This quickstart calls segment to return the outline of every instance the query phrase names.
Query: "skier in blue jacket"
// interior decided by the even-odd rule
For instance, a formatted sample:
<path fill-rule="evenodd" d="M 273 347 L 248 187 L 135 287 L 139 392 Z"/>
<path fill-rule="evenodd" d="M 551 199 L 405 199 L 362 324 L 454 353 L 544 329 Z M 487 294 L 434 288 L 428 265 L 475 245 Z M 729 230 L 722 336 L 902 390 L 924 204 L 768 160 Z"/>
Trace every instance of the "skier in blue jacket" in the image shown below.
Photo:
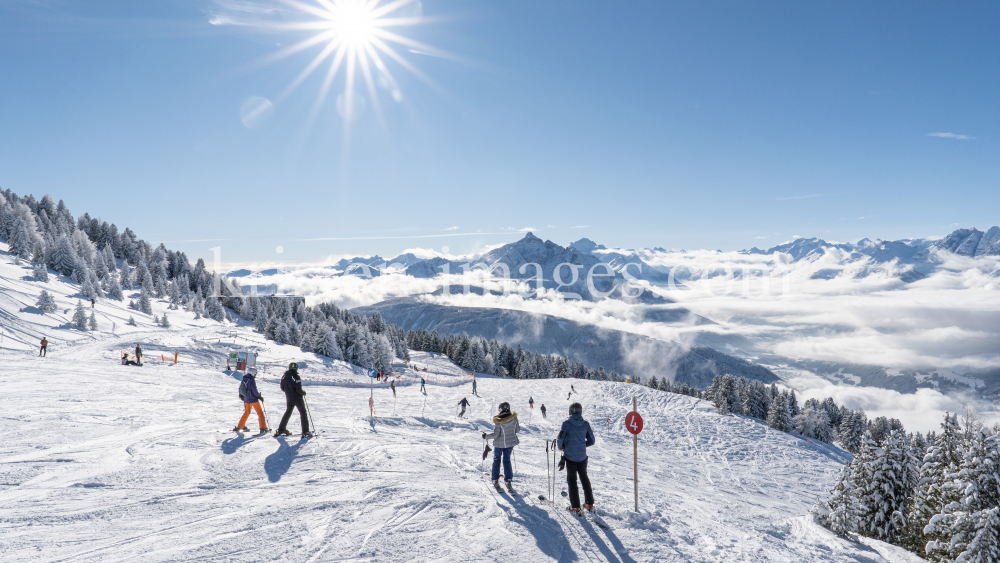
<path fill-rule="evenodd" d="M 582 405 L 574 402 L 569 409 L 570 417 L 562 424 L 556 445 L 563 453 L 566 463 L 568 489 L 571 504 L 570 510 L 579 515 L 581 506 L 577 484 L 577 474 L 583 487 L 585 499 L 583 508 L 592 512 L 594 508 L 594 499 L 590 482 L 587 472 L 588 457 L 586 448 L 595 444 L 595 437 L 589 422 L 582 418 Z"/>
<path fill-rule="evenodd" d="M 263 398 L 256 385 L 255 376 L 257 372 L 256 368 L 249 368 L 246 372 L 241 383 L 241 392 L 240 397 L 244 403 L 244 412 L 237 425 L 232 431 L 247 431 L 245 424 L 251 412 L 251 408 L 255 409 L 258 417 L 260 432 L 264 433 L 268 431 L 265 417 L 261 405 Z"/>

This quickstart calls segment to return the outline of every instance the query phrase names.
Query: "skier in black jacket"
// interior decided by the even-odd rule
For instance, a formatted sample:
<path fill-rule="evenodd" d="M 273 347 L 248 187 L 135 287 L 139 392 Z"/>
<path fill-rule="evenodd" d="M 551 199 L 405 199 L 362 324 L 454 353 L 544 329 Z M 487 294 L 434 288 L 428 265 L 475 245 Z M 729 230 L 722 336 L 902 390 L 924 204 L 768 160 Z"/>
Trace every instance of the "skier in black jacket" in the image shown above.
<path fill-rule="evenodd" d="M 289 364 L 289 369 L 284 373 L 280 385 L 281 390 L 285 393 L 286 399 L 286 410 L 281 420 L 275 436 L 287 436 L 292 434 L 286 428 L 294 408 L 299 410 L 302 432 L 304 436 L 310 435 L 309 423 L 304 400 L 306 393 L 302 388 L 302 383 L 297 371 L 298 367 L 296 362 Z"/>

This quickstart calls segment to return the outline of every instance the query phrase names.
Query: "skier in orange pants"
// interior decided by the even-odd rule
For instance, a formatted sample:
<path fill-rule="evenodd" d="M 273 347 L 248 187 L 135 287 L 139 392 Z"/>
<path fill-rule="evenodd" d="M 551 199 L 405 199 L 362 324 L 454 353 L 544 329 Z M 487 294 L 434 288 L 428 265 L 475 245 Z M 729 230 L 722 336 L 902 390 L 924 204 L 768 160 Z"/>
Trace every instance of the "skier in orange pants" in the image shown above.
<path fill-rule="evenodd" d="M 244 412 L 237 425 L 232 431 L 247 431 L 245 424 L 250 415 L 252 406 L 256 410 L 258 417 L 260 432 L 262 434 L 269 431 L 262 408 L 263 397 L 258 391 L 255 380 L 256 368 L 249 368 L 243 378 L 240 388 L 240 397 L 244 402 Z"/>

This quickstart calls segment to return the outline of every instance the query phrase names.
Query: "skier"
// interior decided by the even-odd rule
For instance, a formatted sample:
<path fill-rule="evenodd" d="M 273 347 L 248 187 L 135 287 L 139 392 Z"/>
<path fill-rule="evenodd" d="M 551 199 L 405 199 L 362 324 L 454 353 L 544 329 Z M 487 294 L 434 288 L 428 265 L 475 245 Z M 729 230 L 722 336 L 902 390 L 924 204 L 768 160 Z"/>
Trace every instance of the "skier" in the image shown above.
<path fill-rule="evenodd" d="M 424 378 L 421 378 L 421 387 L 420 389 L 422 393 L 426 393 L 425 386 L 425 382 Z"/>
<path fill-rule="evenodd" d="M 244 412 L 237 425 L 233 430 L 235 432 L 247 430 L 245 424 L 251 412 L 251 407 L 256 410 L 258 418 L 260 433 L 263 434 L 269 431 L 262 409 L 263 398 L 256 386 L 255 377 L 257 372 L 256 368 L 248 368 L 243 378 L 240 387 L 241 392 L 240 396 L 244 403 Z"/>
<path fill-rule="evenodd" d="M 142 364 L 142 352 L 141 348 L 139 344 L 136 344 L 135 352 L 137 365 L 141 366 Z"/>
<path fill-rule="evenodd" d="M 43 337 L 42 341 L 41 339 L 39 356 L 44 357 L 47 355 L 47 347 L 48 343 L 47 338 L 43 336 Z"/>
<path fill-rule="evenodd" d="M 557 447 L 561 450 L 566 461 L 567 479 L 570 501 L 571 505 L 569 509 L 579 516 L 581 508 L 577 480 L 578 474 L 584 491 L 585 501 L 583 508 L 589 511 L 593 511 L 594 501 L 591 485 L 587 472 L 587 464 L 588 460 L 586 448 L 595 444 L 595 437 L 590 425 L 582 416 L 582 405 L 574 402 L 569 409 L 570 416 L 562 425 L 557 442 Z"/>
<path fill-rule="evenodd" d="M 519 445 L 518 433 L 520 429 L 516 412 L 511 412 L 509 403 L 503 401 L 499 406 L 498 415 L 493 417 L 494 429 L 492 434 L 482 433 L 483 439 L 492 439 L 494 447 L 494 457 L 491 476 L 494 487 L 500 492 L 499 482 L 501 461 L 502 461 L 506 488 L 509 492 L 514 493 L 512 486 L 513 472 L 510 459 L 514 446 Z"/>
<path fill-rule="evenodd" d="M 572 394 L 572 392 L 571 390 L 568 394 L 567 399 L 568 400 L 569 400 Z"/>
<path fill-rule="evenodd" d="M 466 411 L 466 407 L 470 404 L 467 399 L 468 398 L 464 398 L 458 403 L 461 407 L 461 412 L 459 413 L 459 417 L 463 417 Z"/>
<path fill-rule="evenodd" d="M 93 298 L 91 298 L 92 310 L 95 306 L 95 299 Z"/>
<path fill-rule="evenodd" d="M 533 409 L 534 402 L 533 397 L 529 397 L 529 408 Z"/>
<path fill-rule="evenodd" d="M 543 403 L 540 407 L 540 410 L 542 414 L 543 418 L 546 418 L 546 408 L 544 404 Z"/>
<path fill-rule="evenodd" d="M 283 375 L 280 386 L 286 397 L 286 410 L 279 424 L 274 436 L 287 436 L 292 434 L 286 428 L 293 410 L 297 408 L 299 412 L 302 431 L 302 436 L 310 436 L 309 422 L 304 401 L 305 392 L 302 388 L 301 379 L 297 372 L 298 368 L 297 363 L 293 362 L 289 364 L 289 368 Z"/>
<path fill-rule="evenodd" d="M 122 351 L 122 365 L 138 366 L 139 364 L 133 360 L 129 359 L 128 354 L 127 352 Z"/>
<path fill-rule="evenodd" d="M 393 382 L 390 383 L 390 387 L 393 393 L 395 399 L 396 395 L 396 389 L 393 380 Z"/>
<path fill-rule="evenodd" d="M 472 385 L 472 394 L 478 396 L 477 391 L 477 382 L 475 378 L 473 378 Z"/>

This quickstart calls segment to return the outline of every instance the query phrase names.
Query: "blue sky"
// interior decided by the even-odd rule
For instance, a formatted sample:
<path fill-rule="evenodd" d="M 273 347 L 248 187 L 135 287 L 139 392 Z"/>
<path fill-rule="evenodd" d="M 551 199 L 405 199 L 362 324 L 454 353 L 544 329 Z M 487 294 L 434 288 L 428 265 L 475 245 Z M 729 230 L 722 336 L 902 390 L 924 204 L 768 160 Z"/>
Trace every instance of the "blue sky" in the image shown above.
<path fill-rule="evenodd" d="M 796 235 L 845 240 L 943 235 L 958 226 L 1000 225 L 1000 161 L 995 140 L 1000 92 L 1000 4 L 916 2 L 574 2 L 425 0 L 420 23 L 393 30 L 455 56 L 443 57 L 395 49 L 434 82 L 429 84 L 390 60 L 387 66 L 400 85 L 401 103 L 379 88 L 380 121 L 369 98 L 346 143 L 336 100 L 346 87 L 340 72 L 321 111 L 309 119 L 323 81 L 319 70 L 250 129 L 241 120 L 241 107 L 252 95 L 275 101 L 323 45 L 263 67 L 252 64 L 315 32 L 227 24 L 303 20 L 292 7 L 270 0 L 62 2 L 58 0 L 5 0 L 0 6 L 0 188 L 63 198 L 75 213 L 88 212 L 195 256 L 210 256 L 209 247 L 222 245 L 226 261 L 318 261 L 331 254 L 394 254 L 406 248 L 449 246 L 453 254 L 512 240 L 525 228 L 562 244 L 586 236 L 610 246 L 736 249 L 777 244 Z"/>

